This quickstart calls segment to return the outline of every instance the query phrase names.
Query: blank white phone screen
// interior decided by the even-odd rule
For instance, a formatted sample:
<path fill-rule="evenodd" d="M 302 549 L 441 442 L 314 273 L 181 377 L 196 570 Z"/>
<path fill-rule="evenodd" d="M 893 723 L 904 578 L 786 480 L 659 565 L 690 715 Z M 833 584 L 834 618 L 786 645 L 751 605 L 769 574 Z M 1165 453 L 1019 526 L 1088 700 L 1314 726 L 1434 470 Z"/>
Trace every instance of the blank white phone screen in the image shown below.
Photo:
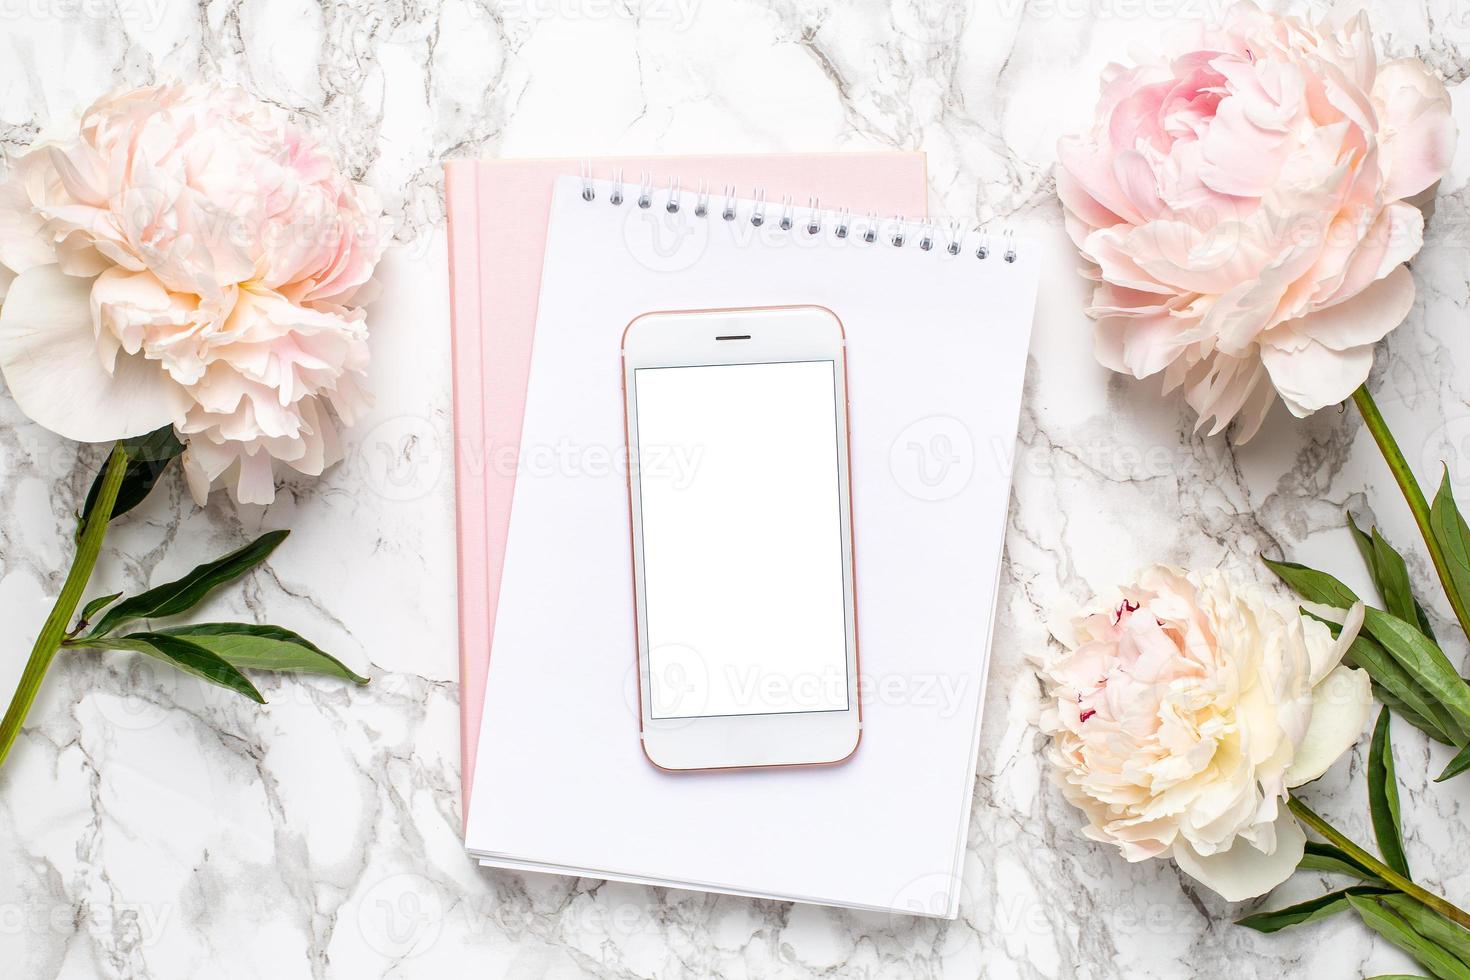
<path fill-rule="evenodd" d="M 835 361 L 811 361 L 642 368 L 634 370 L 638 489 L 652 718 L 683 718 L 848 710 L 847 648 L 836 402 Z"/>

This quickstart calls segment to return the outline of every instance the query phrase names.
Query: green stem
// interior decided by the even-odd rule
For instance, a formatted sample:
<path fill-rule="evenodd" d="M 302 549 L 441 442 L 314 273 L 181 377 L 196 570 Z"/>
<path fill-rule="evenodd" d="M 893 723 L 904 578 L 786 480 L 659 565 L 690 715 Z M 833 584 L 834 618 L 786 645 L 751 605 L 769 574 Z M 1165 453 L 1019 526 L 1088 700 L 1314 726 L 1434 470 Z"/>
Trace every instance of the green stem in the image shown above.
<path fill-rule="evenodd" d="M 1470 636 L 1470 613 L 1453 585 L 1446 556 L 1431 529 L 1429 504 L 1365 384 L 1354 391 L 1353 398 L 1403 494 L 1428 549 L 1434 566 L 1456 617 L 1466 634 Z"/>
<path fill-rule="evenodd" d="M 58 598 L 43 626 L 24 669 L 18 688 L 0 724 L 0 767 L 4 763 L 34 701 L 46 672 L 57 651 L 93 571 L 126 469 L 126 455 L 120 446 L 115 446 L 108 459 L 98 498 L 84 526 L 73 562 Z"/>
<path fill-rule="evenodd" d="M 1466 635 L 1470 637 L 1470 612 L 1456 591 L 1449 575 L 1449 564 L 1444 552 L 1429 525 L 1429 504 L 1405 458 L 1388 426 L 1369 392 L 1369 387 L 1364 382 L 1352 395 L 1352 401 L 1358 408 L 1388 466 L 1403 493 L 1426 546 L 1449 600 L 1449 604 Z"/>
<path fill-rule="evenodd" d="M 1373 872 L 1381 880 L 1465 928 L 1470 929 L 1470 915 L 1446 900 L 1426 890 L 1392 869 L 1331 826 L 1328 822 L 1293 795 L 1288 801 L 1289 808 L 1296 816 L 1323 837 Z"/>

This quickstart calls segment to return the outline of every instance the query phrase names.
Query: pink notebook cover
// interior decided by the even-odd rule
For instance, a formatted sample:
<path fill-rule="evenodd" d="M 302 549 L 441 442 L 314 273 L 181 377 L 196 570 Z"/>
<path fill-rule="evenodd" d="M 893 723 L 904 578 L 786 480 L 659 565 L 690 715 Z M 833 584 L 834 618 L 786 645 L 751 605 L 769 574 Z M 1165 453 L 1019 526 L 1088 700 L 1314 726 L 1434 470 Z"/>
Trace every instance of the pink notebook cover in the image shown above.
<path fill-rule="evenodd" d="M 559 176 L 579 173 L 585 160 L 460 160 L 445 163 L 452 335 L 461 682 L 461 767 L 464 810 L 468 811 L 512 499 L 553 185 Z M 814 194 L 828 207 L 921 217 L 927 210 L 925 158 L 922 153 L 880 152 L 822 154 L 603 158 L 592 161 L 593 175 L 604 179 L 621 167 L 631 200 L 645 171 L 661 186 L 676 176 L 689 194 L 705 182 L 717 199 L 729 183 L 745 198 L 761 187 L 774 203 L 789 194 L 800 207 Z"/>

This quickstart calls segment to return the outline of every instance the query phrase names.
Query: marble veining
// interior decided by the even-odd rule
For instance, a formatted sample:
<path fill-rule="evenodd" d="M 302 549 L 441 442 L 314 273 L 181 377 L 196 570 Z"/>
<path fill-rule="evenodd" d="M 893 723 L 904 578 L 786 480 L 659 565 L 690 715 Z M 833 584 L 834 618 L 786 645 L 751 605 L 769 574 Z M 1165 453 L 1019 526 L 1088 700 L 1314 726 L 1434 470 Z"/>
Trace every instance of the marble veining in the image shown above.
<path fill-rule="evenodd" d="M 0 3 L 0 147 L 9 154 L 73 125 L 81 108 L 107 88 L 170 76 L 235 82 L 305 118 L 383 198 L 396 235 L 373 320 L 375 411 L 349 435 L 348 458 L 322 480 L 291 480 L 271 507 L 234 508 L 221 494 L 201 511 L 173 481 L 110 535 L 92 592 L 142 588 L 271 527 L 294 528 L 265 571 L 211 601 L 211 616 L 269 620 L 297 629 L 375 677 L 365 690 L 319 680 L 264 680 L 265 709 L 123 654 L 70 658 L 55 668 L 0 783 L 0 957 L 8 977 L 319 977 L 985 976 L 996 977 L 1354 976 L 1404 970 L 1409 963 L 1347 916 L 1267 938 L 1229 924 L 1240 914 L 1164 863 L 1132 866 L 1076 835 L 1077 819 L 1043 777 L 1028 717 L 1037 692 L 1025 655 L 1047 642 L 1047 619 L 1149 560 L 1208 566 L 1285 554 L 1367 584 L 1342 523 L 1344 507 L 1383 527 L 1424 583 L 1431 572 L 1408 515 L 1356 414 L 1327 411 L 1301 423 L 1278 410 L 1248 447 L 1198 436 L 1180 403 L 1097 368 L 1050 175 L 1056 137 L 1084 124 L 1102 66 L 1179 22 L 1218 15 L 1224 0 L 857 0 L 424 0 L 372 3 L 289 0 L 16 0 Z M 1013 471 L 1015 482 L 961 918 L 949 923 L 477 869 L 460 844 L 449 354 L 441 161 L 458 156 L 892 149 L 927 151 L 932 212 L 1023 226 L 1050 248 Z M 1462 498 L 1470 494 L 1470 383 L 1459 374 L 1470 293 L 1470 138 L 1465 136 L 1413 270 L 1419 296 L 1409 320 L 1382 345 L 1372 384 L 1399 438 L 1425 478 L 1447 457 Z M 8 693 L 64 572 L 72 514 L 100 457 L 41 431 L 0 396 L 0 689 Z M 1447 752 L 1400 726 L 1397 750 L 1410 857 L 1420 880 L 1470 901 L 1466 782 L 1431 786 Z M 1459 0 L 1366 3 L 1388 56 L 1418 55 L 1449 81 L 1463 132 L 1469 130 L 1470 14 Z M 1310 800 L 1358 839 L 1370 841 L 1360 750 L 1310 789 Z M 1443 603 L 1433 603 L 1434 625 L 1456 659 L 1468 652 Z M 1299 875 L 1272 904 L 1322 891 L 1326 882 Z M 1344 16 L 1357 5 L 1312 2 L 1291 9 Z"/>

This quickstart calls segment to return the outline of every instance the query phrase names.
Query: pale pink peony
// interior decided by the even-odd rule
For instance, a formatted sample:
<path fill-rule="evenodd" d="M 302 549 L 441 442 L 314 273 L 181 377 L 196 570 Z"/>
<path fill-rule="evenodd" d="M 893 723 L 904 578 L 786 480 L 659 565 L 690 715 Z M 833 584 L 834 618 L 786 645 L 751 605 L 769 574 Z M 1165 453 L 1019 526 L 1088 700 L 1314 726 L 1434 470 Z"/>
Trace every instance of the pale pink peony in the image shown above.
<path fill-rule="evenodd" d="M 15 161 L 0 191 L 0 365 L 12 395 L 30 418 L 61 435 L 87 442 L 112 441 L 171 425 L 187 446 L 182 460 L 192 493 L 201 502 L 213 484 L 228 483 L 239 501 L 265 503 L 274 499 L 274 460 L 314 476 L 341 456 L 333 415 L 349 425 L 368 405 L 360 384 L 368 363 L 367 331 L 360 303 L 383 248 L 376 196 L 341 173 L 323 147 L 279 110 L 241 92 L 199 85 L 167 84 L 107 95 L 85 111 L 78 139 L 34 149 Z"/>
<path fill-rule="evenodd" d="M 1367 673 L 1339 663 L 1362 624 L 1364 606 L 1355 604 L 1335 641 L 1324 623 L 1302 616 L 1296 603 L 1215 570 L 1196 574 L 1157 565 L 1143 572 L 1138 581 L 1076 616 L 1062 649 L 1042 656 L 1039 671 L 1046 691 L 1038 726 L 1052 738 L 1046 752 L 1057 784 L 1087 818 L 1086 837 L 1116 846 L 1128 861 L 1171 856 L 1181 869 L 1232 902 L 1262 894 L 1291 875 L 1302 855 L 1306 836 L 1285 804 L 1288 789 L 1317 778 L 1361 736 L 1373 701 Z"/>
<path fill-rule="evenodd" d="M 1222 29 L 1201 31 L 1167 55 L 1136 67 L 1108 66 L 1092 131 L 1059 141 L 1056 180 L 1070 235 L 1091 265 L 1084 273 L 1097 281 L 1088 314 L 1096 319 L 1096 356 L 1107 368 L 1142 379 L 1162 372 L 1165 392 L 1181 386 L 1201 425 L 1214 418 L 1213 434 L 1239 415 L 1241 441 L 1254 435 L 1277 393 L 1297 417 L 1343 400 L 1368 377 L 1374 344 L 1403 320 L 1413 304 L 1414 285 L 1403 263 L 1422 246 L 1423 214 L 1404 200 L 1431 188 L 1448 167 L 1457 137 L 1446 89 L 1415 59 L 1377 64 L 1366 15 L 1335 31 L 1266 13 L 1246 1 L 1231 8 Z"/>

